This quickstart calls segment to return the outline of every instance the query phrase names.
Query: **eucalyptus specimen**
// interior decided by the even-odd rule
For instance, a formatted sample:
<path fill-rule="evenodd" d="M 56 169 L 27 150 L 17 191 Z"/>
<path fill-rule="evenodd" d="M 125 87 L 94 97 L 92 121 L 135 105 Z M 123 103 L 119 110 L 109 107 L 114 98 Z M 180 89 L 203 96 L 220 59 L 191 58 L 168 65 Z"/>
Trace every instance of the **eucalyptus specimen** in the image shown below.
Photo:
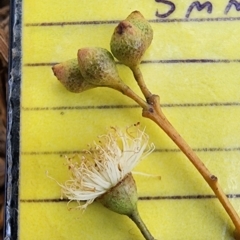
<path fill-rule="evenodd" d="M 142 58 L 145 52 L 150 45 L 153 37 L 153 31 L 149 23 L 144 18 L 140 12 L 134 11 L 124 20 L 119 23 L 115 29 L 111 39 L 110 45 L 112 54 L 104 48 L 83 48 L 78 50 L 77 59 L 72 60 L 62 63 L 56 65 L 52 68 L 55 75 L 68 90 L 74 92 L 81 92 L 96 87 L 107 87 L 112 88 L 120 92 L 134 100 L 138 105 L 142 107 L 142 116 L 150 119 L 158 125 L 175 143 L 187 157 L 196 168 L 211 188 L 228 214 L 235 226 L 234 237 L 238 240 L 240 239 L 240 218 L 220 186 L 217 177 L 210 172 L 191 148 L 179 134 L 169 121 L 162 111 L 160 104 L 160 99 L 158 95 L 152 94 L 146 85 L 139 67 Z M 144 99 L 139 96 L 126 85 L 119 76 L 113 56 L 122 63 L 130 68 L 133 73 L 135 79 L 142 92 Z"/>

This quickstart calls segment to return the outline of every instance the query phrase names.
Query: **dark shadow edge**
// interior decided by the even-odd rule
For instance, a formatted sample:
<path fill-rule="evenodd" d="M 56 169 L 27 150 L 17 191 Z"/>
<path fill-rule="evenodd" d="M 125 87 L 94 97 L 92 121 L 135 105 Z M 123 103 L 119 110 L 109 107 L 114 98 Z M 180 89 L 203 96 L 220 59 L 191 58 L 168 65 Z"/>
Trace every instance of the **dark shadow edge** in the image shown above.
<path fill-rule="evenodd" d="M 6 161 L 5 190 L 5 208 L 4 223 L 3 236 L 5 240 L 11 239 L 18 240 L 18 218 L 19 196 L 18 197 L 19 189 L 19 151 L 20 141 L 19 137 L 20 123 L 20 94 L 21 78 L 22 54 L 21 41 L 22 19 L 22 0 L 11 0 L 10 3 L 10 36 L 9 59 L 9 71 L 7 101 L 7 118 Z"/>

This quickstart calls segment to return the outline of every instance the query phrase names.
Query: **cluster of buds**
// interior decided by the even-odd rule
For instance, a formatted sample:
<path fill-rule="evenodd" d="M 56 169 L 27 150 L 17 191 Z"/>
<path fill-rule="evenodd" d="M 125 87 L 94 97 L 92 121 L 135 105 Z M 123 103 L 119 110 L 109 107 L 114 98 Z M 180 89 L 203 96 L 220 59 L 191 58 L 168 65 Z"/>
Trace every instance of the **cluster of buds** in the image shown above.
<path fill-rule="evenodd" d="M 52 68 L 55 75 L 58 79 L 69 91 L 78 93 L 95 87 L 109 87 L 117 90 L 123 93 L 127 87 L 118 74 L 114 57 L 127 66 L 132 67 L 140 64 L 142 57 L 152 41 L 153 35 L 153 30 L 148 22 L 139 11 L 134 11 L 124 20 L 118 24 L 113 33 L 110 45 L 112 54 L 106 49 L 95 47 L 78 49 L 77 58 L 61 63 L 57 64 Z"/>

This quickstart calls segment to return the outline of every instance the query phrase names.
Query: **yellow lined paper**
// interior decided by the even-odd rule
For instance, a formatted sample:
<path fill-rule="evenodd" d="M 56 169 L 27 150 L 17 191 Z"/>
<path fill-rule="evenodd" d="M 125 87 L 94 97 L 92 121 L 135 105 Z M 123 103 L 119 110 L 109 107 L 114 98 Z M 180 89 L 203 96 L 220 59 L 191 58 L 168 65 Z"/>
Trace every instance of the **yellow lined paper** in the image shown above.
<path fill-rule="evenodd" d="M 141 68 L 148 86 L 155 93 L 160 95 L 163 111 L 212 172 L 219 177 L 221 185 L 240 214 L 240 177 L 239 173 L 240 161 L 240 128 L 238 120 L 240 116 L 239 78 L 240 74 L 239 39 L 239 28 L 240 14 L 233 5 L 227 14 L 223 13 L 229 1 L 211 1 L 213 13 L 207 13 L 206 8 L 199 12 L 195 7 L 188 18 L 185 17 L 189 7 L 194 1 L 172 1 L 176 10 L 167 18 L 159 18 L 154 14 L 168 12 L 170 7 L 160 1 L 88 1 L 44 1 L 34 2 L 26 0 L 23 5 L 23 23 L 22 38 L 23 54 L 21 104 L 21 137 L 20 176 L 19 239 L 87 239 L 139 240 L 143 238 L 133 223 L 124 216 L 117 215 L 95 203 L 88 207 L 84 214 L 76 210 L 68 211 L 66 201 L 60 201 L 60 187 L 47 176 L 46 172 L 61 183 L 67 180 L 69 174 L 65 162 L 64 155 L 70 156 L 83 150 L 111 125 L 124 127 L 140 121 L 156 146 L 156 150 L 139 164 L 135 170 L 161 176 L 161 180 L 135 175 L 139 194 L 139 211 L 146 224 L 156 239 L 172 240 L 195 239 L 230 240 L 233 227 L 228 217 L 208 187 L 193 167 L 167 136 L 148 120 L 141 117 L 141 109 L 126 97 L 110 89 L 100 88 L 77 94 L 70 93 L 56 80 L 51 70 L 52 64 L 76 57 L 78 48 L 89 46 L 97 46 L 109 49 L 109 42 L 113 31 L 119 20 L 126 18 L 132 11 L 139 10 L 150 21 L 154 31 L 154 39 L 143 60 Z M 119 72 L 124 81 L 140 94 L 130 71 L 122 65 L 118 65 Z"/>

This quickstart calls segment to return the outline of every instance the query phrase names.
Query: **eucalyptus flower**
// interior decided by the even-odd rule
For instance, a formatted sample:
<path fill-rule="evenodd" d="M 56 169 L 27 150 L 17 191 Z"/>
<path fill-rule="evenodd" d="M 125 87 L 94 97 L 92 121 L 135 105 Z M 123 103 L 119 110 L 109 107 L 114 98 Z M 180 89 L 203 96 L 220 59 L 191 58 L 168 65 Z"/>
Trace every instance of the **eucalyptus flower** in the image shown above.
<path fill-rule="evenodd" d="M 155 149 L 153 144 L 148 145 L 149 136 L 137 127 L 134 127 L 134 132 L 131 131 L 132 127 L 130 127 L 123 131 L 119 129 L 112 128 L 108 133 L 99 137 L 99 142 L 95 142 L 80 158 L 79 161 L 73 161 L 73 158 L 67 158 L 67 163 L 71 173 L 71 179 L 61 186 L 63 195 L 65 195 L 69 200 L 86 201 L 85 205 L 80 204 L 79 208 L 84 209 L 96 199 L 104 194 L 124 179 L 133 169 L 137 165 L 141 159 L 145 157 Z"/>
<path fill-rule="evenodd" d="M 106 134 L 99 137 L 99 141 L 94 143 L 76 162 L 73 158 L 66 158 L 68 167 L 71 173 L 71 178 L 64 183 L 66 184 L 60 184 L 62 190 L 62 194 L 71 201 L 78 201 L 78 208 L 85 210 L 87 206 L 95 201 L 95 200 L 101 202 L 104 206 L 113 211 L 120 214 L 126 215 L 134 221 L 146 239 L 154 239 L 140 218 L 137 208 L 137 202 L 138 198 L 136 185 L 131 173 L 134 167 L 139 163 L 141 159 L 149 155 L 154 149 L 154 144 L 148 144 L 149 137 L 144 130 L 140 130 L 139 127 L 135 126 L 133 132 L 132 127 L 128 128 L 124 131 L 114 128 L 113 128 Z"/>

